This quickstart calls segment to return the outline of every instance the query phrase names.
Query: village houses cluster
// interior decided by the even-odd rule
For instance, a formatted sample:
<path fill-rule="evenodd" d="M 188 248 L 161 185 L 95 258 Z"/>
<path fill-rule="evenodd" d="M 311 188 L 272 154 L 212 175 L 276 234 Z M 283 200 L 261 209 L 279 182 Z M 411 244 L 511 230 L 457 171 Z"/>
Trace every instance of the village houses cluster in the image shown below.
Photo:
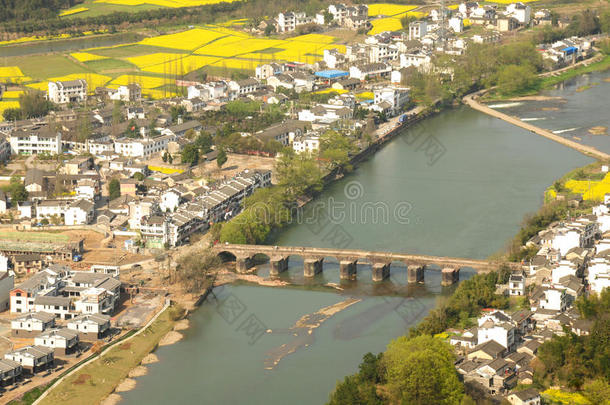
<path fill-rule="evenodd" d="M 109 235 L 130 237 L 121 250 L 162 249 L 186 244 L 194 233 L 206 231 L 213 223 L 230 219 L 240 211 L 243 200 L 259 188 L 271 186 L 271 171 L 244 169 L 213 183 L 193 176 L 190 169 L 172 170 L 149 163 L 158 158 L 180 159 L 180 153 L 203 132 L 215 135 L 220 128 L 205 125 L 198 118 L 210 111 L 219 111 L 234 100 L 287 106 L 285 120 L 241 137 L 254 137 L 264 144 L 272 140 L 299 153 L 318 153 L 321 136 L 330 129 L 349 136 L 359 130 L 383 136 L 382 120 L 398 126 L 416 110 L 407 79 L 410 71 L 433 72 L 435 54 L 462 55 L 471 43 L 499 42 L 502 34 L 525 26 L 551 24 L 549 10 L 532 11 L 531 5 L 517 2 L 503 7 L 466 2 L 453 9 L 433 10 L 427 18 L 411 22 L 405 31 L 379 33 L 345 46 L 345 51 L 325 49 L 322 60 L 313 64 L 294 62 L 260 63 L 253 76 L 238 80 L 212 78 L 206 82 L 179 80 L 174 84 L 184 88 L 184 96 L 153 101 L 143 98 L 140 86 L 134 83 L 113 89 L 99 88 L 89 95 L 87 80 L 49 81 L 46 98 L 61 107 L 40 118 L 0 123 L 0 162 L 8 163 L 12 156 L 62 157 L 58 170 L 29 167 L 21 177 L 28 197 L 23 201 L 11 201 L 11 195 L 0 191 L 0 214 L 10 213 L 20 229 L 57 225 L 72 227 L 96 225 Z M 579 317 L 571 304 L 586 291 L 597 293 L 610 286 L 610 240 L 600 236 L 610 230 L 610 199 L 587 216 L 551 226 L 527 243 L 539 247 L 537 256 L 498 290 L 509 295 L 528 297 L 531 307 L 511 314 L 497 309 L 484 312 L 476 326 L 450 338 L 465 357 L 456 367 L 466 380 L 481 383 L 490 394 L 507 393 L 518 383 L 532 383 L 532 369 L 529 365 L 541 343 L 567 326 L 577 334 L 588 334 L 590 325 Z M 54 356 L 78 352 L 79 341 L 103 339 L 111 332 L 111 320 L 123 290 L 117 266 L 93 266 L 87 271 L 76 271 L 55 261 L 80 261 L 84 242 L 0 240 L 0 308 L 16 316 L 10 321 L 13 337 L 34 338 L 34 344 L 8 352 L 0 362 L 0 381 L 11 384 L 23 373 L 36 373 L 54 365 Z M 371 28 L 368 6 L 334 4 L 312 17 L 297 11 L 281 12 L 271 23 L 279 33 L 293 32 L 303 25 L 339 26 L 355 30 Z M 572 38 L 538 46 L 544 58 L 558 68 L 588 56 L 594 44 L 586 39 Z M 305 93 L 323 94 L 337 92 L 324 102 L 312 102 L 306 107 L 295 109 L 290 95 Z M 539 404 L 537 392 L 525 391 L 508 395 L 513 404 Z M 108 201 L 104 195 L 111 179 L 119 179 L 120 197 Z M 483 26 L 484 33 L 465 35 L 465 24 Z M 207 162 L 217 158 L 219 151 L 213 149 L 201 158 Z M 171 113 L 179 107 L 188 113 L 189 119 Z M 87 110 L 76 108 L 84 103 L 96 106 Z M 30 277 L 15 286 L 15 277 Z"/>
<path fill-rule="evenodd" d="M 528 307 L 511 313 L 502 310 L 486 309 L 479 318 L 476 326 L 464 331 L 455 331 L 449 342 L 457 347 L 462 359 L 456 366 L 465 381 L 476 382 L 492 395 L 508 393 L 518 384 L 531 384 L 533 376 L 531 361 L 535 358 L 538 347 L 554 335 L 565 335 L 564 328 L 579 336 L 589 335 L 593 322 L 581 318 L 579 311 L 574 306 L 575 300 L 583 294 L 599 294 L 605 289 L 610 287 L 610 241 L 607 237 L 610 227 L 610 195 L 606 195 L 604 202 L 593 208 L 591 214 L 568 220 L 554 223 L 530 239 L 524 248 L 536 250 L 535 256 L 523 264 L 523 271 L 513 271 L 507 284 L 497 285 L 497 292 L 510 296 L 527 299 Z M 507 399 L 513 404 L 530 403 L 540 403 L 540 397 L 534 390 L 530 390 L 509 394 Z M 537 402 L 519 402 L 518 394 Z M 577 205 L 579 199 L 574 199 L 570 204 Z"/>

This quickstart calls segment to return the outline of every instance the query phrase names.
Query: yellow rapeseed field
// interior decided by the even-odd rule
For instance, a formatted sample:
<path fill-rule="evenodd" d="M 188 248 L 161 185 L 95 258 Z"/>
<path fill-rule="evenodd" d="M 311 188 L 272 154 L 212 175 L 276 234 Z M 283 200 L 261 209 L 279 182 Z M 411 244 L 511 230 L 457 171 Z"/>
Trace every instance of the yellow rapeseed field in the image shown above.
<path fill-rule="evenodd" d="M 104 3 L 121 5 L 132 6 L 137 6 L 146 4 L 153 5 L 170 8 L 191 7 L 204 5 L 215 4 L 223 2 L 228 2 L 239 1 L 241 0 L 95 0 L 96 3 Z"/>
<path fill-rule="evenodd" d="M 402 29 L 402 24 L 399 18 L 389 17 L 380 19 L 370 20 L 373 27 L 368 33 L 368 35 L 375 35 L 382 32 L 389 31 L 394 31 Z"/>
<path fill-rule="evenodd" d="M 173 92 L 165 90 L 147 89 L 142 89 L 142 95 L 145 97 L 149 97 L 156 100 L 157 99 L 169 98 L 177 96 L 177 94 Z"/>
<path fill-rule="evenodd" d="M 126 60 L 135 65 L 142 70 L 147 67 L 161 64 L 174 62 L 179 60 L 185 56 L 185 54 L 175 53 L 154 53 L 152 54 L 142 55 L 138 56 L 130 57 L 125 58 Z"/>
<path fill-rule="evenodd" d="M 404 16 L 411 16 L 420 19 L 426 16 L 428 13 L 413 11 L 408 11 L 408 12 L 389 17 L 372 20 L 371 19 L 371 23 L 373 27 L 368 33 L 368 35 L 375 35 L 382 32 L 389 31 L 397 31 L 402 29 L 402 25 L 401 20 Z"/>
<path fill-rule="evenodd" d="M 8 66 L 4 67 L 0 66 L 0 82 L 24 83 L 32 80 L 29 76 L 24 76 L 22 72 L 18 66 Z"/>
<path fill-rule="evenodd" d="M 239 59 L 232 58 L 228 59 L 220 59 L 210 65 L 212 66 L 231 69 L 250 70 L 255 70 L 259 63 L 259 61 L 255 60 L 245 60 Z"/>
<path fill-rule="evenodd" d="M 214 40 L 227 35 L 225 34 L 214 30 L 198 28 L 193 29 L 173 34 L 163 35 L 144 39 L 138 43 L 142 44 L 184 50 L 188 50 L 192 51 Z"/>
<path fill-rule="evenodd" d="M 110 84 L 114 86 L 125 85 L 135 83 L 139 84 L 142 89 L 153 89 L 168 84 L 172 84 L 175 82 L 173 80 L 156 77 L 147 76 L 141 75 L 121 75 L 113 80 Z"/>
<path fill-rule="evenodd" d="M 11 77 L 16 77 L 23 76 L 22 72 L 18 66 L 9 66 L 5 67 L 0 67 L 0 78 Z"/>
<path fill-rule="evenodd" d="M 287 42 L 286 41 L 266 39 L 254 38 L 246 39 L 232 36 L 228 36 L 217 40 L 209 44 L 198 49 L 195 53 L 202 55 L 208 55 L 225 57 L 229 57 L 247 53 L 251 53 L 274 47 L 279 47 Z"/>
<path fill-rule="evenodd" d="M 576 180 L 568 180 L 565 185 L 565 187 L 574 193 L 581 194 L 585 200 L 594 200 L 599 201 L 604 199 L 604 195 L 610 193 L 610 174 L 607 174 L 602 181 Z"/>
<path fill-rule="evenodd" d="M 372 17 L 380 15 L 389 16 L 393 16 L 404 13 L 408 11 L 413 10 L 419 6 L 413 5 L 390 4 L 388 3 L 378 3 L 374 4 L 368 4 L 369 12 L 369 16 L 373 16 Z"/>
<path fill-rule="evenodd" d="M 78 8 L 74 8 L 74 9 L 62 11 L 59 15 L 60 17 L 72 15 L 90 10 L 86 7 L 80 7 Z"/>
<path fill-rule="evenodd" d="M 23 90 L 20 90 L 16 91 L 5 91 L 3 94 L 3 100 L 10 99 L 18 99 L 20 95 L 24 93 L 24 91 Z"/>
<path fill-rule="evenodd" d="M 183 75 L 198 69 L 204 66 L 210 65 L 219 60 L 217 57 L 212 57 L 196 55 L 189 55 L 179 59 L 146 67 L 141 70 L 153 73 L 172 75 Z"/>
<path fill-rule="evenodd" d="M 3 121 L 3 113 L 6 109 L 13 108 L 18 108 L 20 107 L 19 102 L 15 101 L 0 101 L 0 121 Z"/>
<path fill-rule="evenodd" d="M 288 41 L 306 42 L 310 42 L 316 44 L 329 44 L 335 42 L 336 38 L 328 35 L 318 34 L 313 33 L 294 37 L 288 39 Z"/>
<path fill-rule="evenodd" d="M 93 54 L 85 52 L 75 52 L 70 54 L 72 57 L 80 62 L 87 62 L 97 60 L 107 59 L 107 57 Z"/>

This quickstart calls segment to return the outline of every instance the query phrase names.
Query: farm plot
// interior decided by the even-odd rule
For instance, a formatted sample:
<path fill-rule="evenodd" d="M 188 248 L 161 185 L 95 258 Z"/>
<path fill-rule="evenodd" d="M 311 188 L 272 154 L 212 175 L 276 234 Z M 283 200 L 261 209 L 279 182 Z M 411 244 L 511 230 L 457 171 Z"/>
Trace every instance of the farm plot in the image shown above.
<path fill-rule="evenodd" d="M 388 3 L 377 3 L 375 4 L 368 4 L 369 16 L 373 17 L 378 15 L 389 16 L 393 16 L 407 12 L 413 10 L 419 6 L 413 5 L 390 4 Z"/>
<path fill-rule="evenodd" d="M 226 35 L 226 34 L 213 30 L 198 28 L 193 29 L 173 34 L 163 35 L 145 39 L 139 42 L 140 44 L 157 46 L 166 48 L 177 49 L 192 51 Z"/>

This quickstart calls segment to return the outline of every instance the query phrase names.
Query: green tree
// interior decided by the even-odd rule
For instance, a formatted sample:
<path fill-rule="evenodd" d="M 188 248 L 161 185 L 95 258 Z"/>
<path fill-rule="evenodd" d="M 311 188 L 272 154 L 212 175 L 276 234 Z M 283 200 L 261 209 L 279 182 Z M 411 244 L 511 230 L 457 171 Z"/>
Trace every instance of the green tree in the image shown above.
<path fill-rule="evenodd" d="M 27 119 L 37 117 L 41 117 L 46 115 L 53 109 L 54 105 L 50 101 L 46 100 L 42 92 L 32 90 L 25 92 L 19 96 L 19 101 L 23 119 Z"/>
<path fill-rule="evenodd" d="M 114 200 L 120 196 L 120 183 L 118 179 L 114 178 L 109 182 L 108 187 L 109 196 L 110 200 Z"/>
<path fill-rule="evenodd" d="M 5 121 L 15 121 L 20 120 L 22 116 L 22 112 L 20 108 L 8 108 L 3 111 L 3 117 Z"/>
<path fill-rule="evenodd" d="M 328 168 L 331 169 L 336 167 L 343 171 L 350 171 L 352 168 L 350 161 L 350 157 L 357 149 L 352 141 L 347 136 L 335 131 L 327 131 L 320 137 L 320 157 L 328 162 Z"/>
<path fill-rule="evenodd" d="M 186 164 L 190 164 L 192 166 L 197 165 L 199 161 L 199 148 L 194 144 L 189 144 L 184 147 L 181 153 L 181 158 L 182 163 Z"/>
<path fill-rule="evenodd" d="M 527 65 L 507 65 L 500 70 L 498 77 L 498 88 L 501 93 L 506 95 L 517 94 L 528 91 L 536 90 L 539 81 L 535 73 L 531 67 Z"/>
<path fill-rule="evenodd" d="M 138 181 L 140 181 L 144 180 L 144 175 L 140 172 L 136 172 L 134 175 L 134 179 Z"/>
<path fill-rule="evenodd" d="M 166 150 L 162 155 L 162 160 L 164 163 L 167 162 L 168 158 L 168 154 Z"/>
<path fill-rule="evenodd" d="M 170 154 L 168 154 L 168 162 L 169 164 L 173 164 L 173 156 Z"/>
<path fill-rule="evenodd" d="M 228 159 L 226 153 L 224 149 L 220 149 L 219 153 L 218 153 L 216 161 L 217 161 L 217 166 L 220 168 L 226 163 Z"/>
<path fill-rule="evenodd" d="M 15 175 L 11 177 L 9 186 L 4 190 L 9 193 L 12 202 L 15 203 L 21 202 L 27 200 L 28 196 L 28 193 L 26 189 L 19 176 Z"/>
<path fill-rule="evenodd" d="M 333 22 L 334 18 L 333 14 L 331 13 L 327 10 L 326 9 L 323 15 L 324 17 L 324 23 L 327 25 Z"/>
<path fill-rule="evenodd" d="M 464 392 L 454 367 L 455 356 L 450 345 L 439 339 L 427 335 L 423 335 L 415 338 L 400 337 L 392 341 L 384 354 L 383 359 L 387 372 L 387 383 L 391 396 L 395 403 L 414 404 L 456 404 L 460 402 Z"/>
<path fill-rule="evenodd" d="M 589 400 L 592 405 L 608 405 L 610 401 L 610 384 L 602 378 L 599 378 L 588 383 L 584 387 L 584 396 Z"/>
<path fill-rule="evenodd" d="M 293 201 L 304 194 L 307 190 L 318 191 L 322 188 L 321 172 L 314 158 L 304 153 L 296 154 L 291 148 L 285 148 L 276 162 L 275 167 L 278 179 L 278 185 L 284 189 L 288 200 Z"/>
<path fill-rule="evenodd" d="M 195 144 L 199 148 L 201 153 L 205 154 L 209 152 L 213 143 L 212 138 L 210 134 L 206 132 L 202 132 L 195 140 Z"/>

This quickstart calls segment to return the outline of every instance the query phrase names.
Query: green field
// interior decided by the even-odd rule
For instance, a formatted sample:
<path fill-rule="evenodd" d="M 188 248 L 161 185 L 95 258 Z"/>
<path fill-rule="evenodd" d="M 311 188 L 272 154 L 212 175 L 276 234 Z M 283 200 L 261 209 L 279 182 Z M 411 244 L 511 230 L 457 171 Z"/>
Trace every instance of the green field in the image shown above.
<path fill-rule="evenodd" d="M 108 70 L 118 70 L 116 69 L 125 70 L 137 70 L 136 66 L 126 61 L 118 59 L 103 59 L 101 60 L 97 60 L 86 62 L 85 61 L 85 65 L 92 70 L 102 73 Z"/>
<path fill-rule="evenodd" d="M 72 9 L 84 7 L 88 8 L 89 10 L 75 14 L 66 16 L 60 18 L 65 18 L 69 19 L 74 18 L 79 18 L 94 17 L 109 14 L 116 12 L 136 12 L 157 9 L 164 7 L 153 5 L 147 5 L 147 4 L 136 6 L 117 5 L 105 3 L 95 3 L 94 0 L 86 0 L 83 2 L 75 5 Z"/>
<path fill-rule="evenodd" d="M 5 230 L 0 237 L 1 239 L 8 240 L 14 240 L 34 242 L 49 242 L 53 243 L 62 242 L 68 242 L 70 238 L 66 235 L 58 233 L 44 232 L 33 232 L 13 231 Z"/>
<path fill-rule="evenodd" d="M 136 56 L 154 53 L 157 52 L 167 52 L 167 48 L 164 48 L 155 46 L 139 44 L 130 44 L 126 45 L 106 48 L 102 49 L 94 49 L 90 51 L 90 52 L 100 56 L 104 56 L 112 58 L 119 58 Z M 172 53 L 187 53 L 186 51 L 176 50 L 172 49 Z"/>
<path fill-rule="evenodd" d="M 75 73 L 84 73 L 89 71 L 86 68 L 72 61 L 66 56 L 59 54 L 53 54 L 51 55 L 35 55 L 19 57 L 5 58 L 0 58 L 0 65 L 7 66 L 15 65 L 19 66 L 24 74 L 35 79 L 43 79 L 51 77 L 57 77 Z"/>

